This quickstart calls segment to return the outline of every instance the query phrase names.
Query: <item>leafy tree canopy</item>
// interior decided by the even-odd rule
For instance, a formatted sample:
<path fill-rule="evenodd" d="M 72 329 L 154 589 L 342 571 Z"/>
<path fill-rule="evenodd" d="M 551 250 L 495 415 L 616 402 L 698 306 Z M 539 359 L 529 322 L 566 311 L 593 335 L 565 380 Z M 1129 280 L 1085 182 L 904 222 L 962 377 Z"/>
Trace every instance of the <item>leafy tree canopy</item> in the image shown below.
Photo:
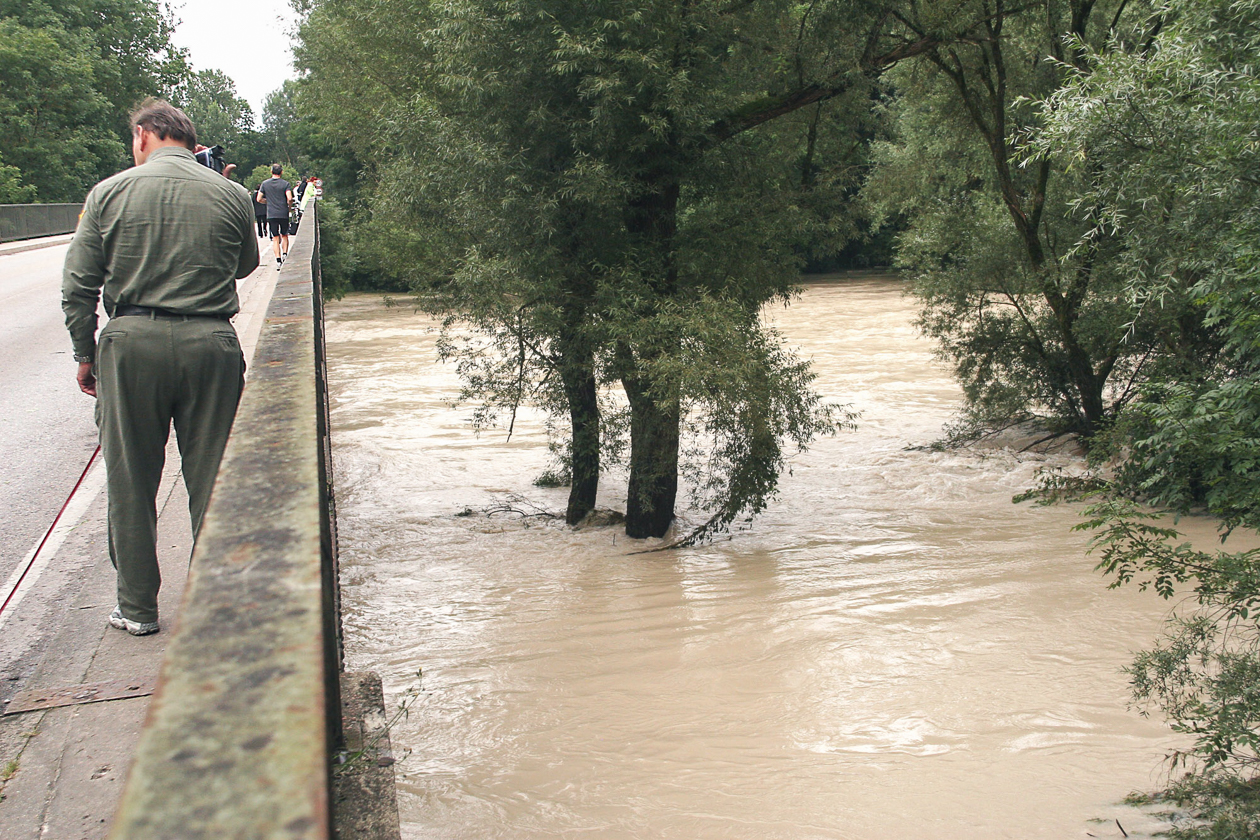
<path fill-rule="evenodd" d="M 93 183 L 127 165 L 129 144 L 128 113 L 146 95 L 167 95 L 187 70 L 184 55 L 169 42 L 174 21 L 166 8 L 148 0 L 0 0 L 0 150 L 25 184 L 34 188 L 36 201 L 77 201 Z"/>
<path fill-rule="evenodd" d="M 0 0 L 0 17 L 13 19 L 29 28 L 58 29 L 82 37 L 90 46 L 97 89 L 118 112 L 119 127 L 125 131 L 127 115 L 132 107 L 147 96 L 168 94 L 187 73 L 186 55 L 169 40 L 176 22 L 168 5 L 151 0 Z"/>
<path fill-rule="evenodd" d="M 171 103 L 185 111 L 196 127 L 199 141 L 206 145 L 222 145 L 231 151 L 254 126 L 254 115 L 248 102 L 237 95 L 234 81 L 221 71 L 215 70 L 201 70 L 191 74 L 181 81 L 171 94 Z"/>
<path fill-rule="evenodd" d="M 1144 376 L 1143 360 L 1164 342 L 1177 340 L 1175 307 L 1162 310 L 1137 308 L 1122 295 L 1124 280 L 1116 262 L 1116 243 L 1107 235 L 1082 240 L 1096 210 L 1080 196 L 1096 173 L 1050 151 L 1028 158 L 1020 146 L 1044 119 L 1037 102 L 1059 90 L 1073 74 L 1089 73 L 1083 50 L 1109 51 L 1145 38 L 1152 25 L 1147 4 L 1116 0 L 1049 0 L 1030 5 L 995 1 L 970 4 L 971 13 L 982 17 L 982 36 L 939 45 L 912 66 L 900 66 L 889 74 L 894 140 L 876 144 L 877 168 L 865 191 L 877 211 L 907 220 L 908 230 L 899 238 L 898 263 L 910 273 L 923 306 L 920 323 L 953 366 L 966 392 L 968 416 L 962 432 L 980 432 L 1035 418 L 1054 431 L 1090 436 L 1105 428 Z M 930 31 L 937 10 L 912 23 L 916 30 Z"/>
<path fill-rule="evenodd" d="M 0 19 L 0 148 L 7 162 L 33 191 L 23 193 L 47 202 L 80 200 L 93 183 L 125 166 L 127 148 L 114 128 L 110 104 L 94 85 L 94 63 L 82 38 L 59 29 L 30 29 L 10 19 Z"/>
<path fill-rule="evenodd" d="M 21 172 L 16 167 L 5 165 L 0 157 L 0 203 L 28 203 L 33 201 L 37 192 L 33 185 L 24 185 L 21 181 Z"/>
<path fill-rule="evenodd" d="M 759 324 L 757 309 L 767 301 L 790 299 L 805 246 L 829 239 L 838 248 L 851 230 L 845 197 L 860 173 L 846 153 L 860 136 L 873 77 L 890 64 L 925 47 L 935 36 L 905 32 L 886 3 L 751 4 L 652 2 L 557 3 L 544 0 L 428 4 L 329 0 L 313 5 L 299 54 L 328 127 L 353 141 L 359 158 L 371 162 L 377 212 L 409 227 L 398 254 L 426 305 L 476 324 L 497 352 L 467 349 L 469 387 L 491 404 L 509 408 L 527 395 L 570 415 L 572 490 L 568 518 L 573 521 L 593 503 L 600 432 L 599 384 L 620 381 L 629 399 L 630 467 L 628 534 L 660 536 L 673 517 L 681 455 L 689 432 L 698 432 L 717 471 L 695 481 L 718 529 L 743 512 L 756 513 L 772 494 L 787 444 L 801 445 L 833 421 L 808 391 L 808 377 Z"/>

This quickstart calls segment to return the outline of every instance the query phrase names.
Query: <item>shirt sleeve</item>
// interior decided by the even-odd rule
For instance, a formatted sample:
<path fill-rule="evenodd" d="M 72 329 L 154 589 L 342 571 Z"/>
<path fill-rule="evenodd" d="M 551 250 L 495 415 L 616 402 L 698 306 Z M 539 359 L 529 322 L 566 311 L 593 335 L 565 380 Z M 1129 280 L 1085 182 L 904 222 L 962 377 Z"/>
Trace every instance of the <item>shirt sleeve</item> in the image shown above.
<path fill-rule="evenodd" d="M 99 203 L 94 189 L 87 197 L 79 223 L 67 253 L 63 271 L 62 294 L 62 305 L 75 356 L 92 358 L 95 354 L 95 336 L 97 324 L 97 307 L 106 272 L 106 261 L 99 225 Z"/>

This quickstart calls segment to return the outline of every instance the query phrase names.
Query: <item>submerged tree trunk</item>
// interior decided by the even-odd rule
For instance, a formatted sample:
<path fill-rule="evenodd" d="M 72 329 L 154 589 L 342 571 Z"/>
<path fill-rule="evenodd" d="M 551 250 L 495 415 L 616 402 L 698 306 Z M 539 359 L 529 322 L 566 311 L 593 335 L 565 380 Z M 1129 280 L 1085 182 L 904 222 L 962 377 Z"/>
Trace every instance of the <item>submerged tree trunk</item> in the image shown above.
<path fill-rule="evenodd" d="M 567 524 L 576 525 L 595 508 L 601 464 L 600 440 L 601 422 L 595 371 L 595 348 L 589 333 L 592 307 L 596 284 L 591 271 L 581 271 L 566 278 L 558 303 L 561 314 L 561 324 L 555 347 L 558 351 L 558 371 L 569 412 L 571 433 L 569 458 L 570 490 L 565 519 Z M 570 232 L 575 239 L 578 235 L 576 229 Z"/>
<path fill-rule="evenodd" d="M 595 507 L 600 469 L 600 418 L 595 375 L 588 364 L 580 367 L 565 365 L 560 372 L 568 404 L 571 426 L 571 442 L 570 463 L 571 485 L 565 520 L 570 525 L 576 525 Z"/>
<path fill-rule="evenodd" d="M 680 399 L 676 388 L 661 388 L 644 366 L 634 364 L 634 353 L 629 347 L 618 347 L 622 379 L 631 408 L 631 453 L 626 519 L 626 535 L 635 538 L 664 536 L 673 519 L 678 485 L 679 452 Z M 657 302 L 672 299 L 677 293 L 678 275 L 673 253 L 680 191 L 674 149 L 660 151 L 658 159 L 665 163 L 674 162 L 673 167 L 663 165 L 644 176 L 645 193 L 627 206 L 626 226 L 645 253 L 659 261 L 651 281 L 656 300 L 639 316 L 650 320 L 655 315 Z M 669 345 L 669 338 L 654 335 L 651 340 L 658 345 L 655 349 L 638 348 L 639 352 L 649 354 L 665 352 L 660 345 Z"/>
<path fill-rule="evenodd" d="M 666 533 L 673 520 L 678 485 L 680 406 L 677 394 L 664 400 L 653 394 L 642 377 L 624 377 L 623 381 L 631 409 L 631 456 L 626 518 L 626 534 L 632 538 L 661 537 Z"/>
<path fill-rule="evenodd" d="M 1080 419 L 1079 435 L 1088 440 L 1104 427 L 1108 418 L 1108 409 L 1105 398 L 1106 387 L 1115 362 L 1115 356 L 1106 357 L 1095 364 L 1086 351 L 1073 341 L 1068 350 L 1068 364 L 1071 384 L 1079 397 L 1078 415 Z"/>

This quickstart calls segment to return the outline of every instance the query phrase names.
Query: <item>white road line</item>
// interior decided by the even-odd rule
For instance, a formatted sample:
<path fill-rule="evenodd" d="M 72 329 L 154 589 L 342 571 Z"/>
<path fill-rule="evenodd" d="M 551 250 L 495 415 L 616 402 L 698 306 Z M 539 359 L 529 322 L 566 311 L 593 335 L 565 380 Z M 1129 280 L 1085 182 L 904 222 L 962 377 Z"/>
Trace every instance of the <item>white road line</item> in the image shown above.
<path fill-rule="evenodd" d="M 0 591 L 0 604 L 13 595 L 4 611 L 0 613 L 0 628 L 16 611 L 16 607 L 33 587 L 72 529 L 76 527 L 105 485 L 106 473 L 102 458 L 88 474 L 71 499 L 57 524 L 40 550 L 40 540 L 36 543 L 23 559 Z M 23 579 L 23 571 L 31 561 L 37 550 L 39 555 Z"/>

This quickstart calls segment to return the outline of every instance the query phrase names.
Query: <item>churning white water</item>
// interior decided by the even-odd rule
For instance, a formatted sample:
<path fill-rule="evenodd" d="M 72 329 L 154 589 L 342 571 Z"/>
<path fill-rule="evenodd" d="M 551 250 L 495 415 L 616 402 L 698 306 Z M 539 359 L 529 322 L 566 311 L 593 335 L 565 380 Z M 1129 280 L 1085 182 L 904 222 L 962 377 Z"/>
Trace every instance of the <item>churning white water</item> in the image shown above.
<path fill-rule="evenodd" d="M 518 417 L 515 435 L 471 432 L 466 410 L 449 407 L 459 384 L 452 367 L 436 364 L 434 323 L 405 306 L 387 309 L 378 296 L 356 296 L 329 305 L 327 330 L 348 668 L 381 673 L 391 710 L 416 686 L 420 693 L 392 732 L 405 838 L 748 838 L 879 840 L 1104 837 L 1141 836 L 1160 827 L 1156 818 L 1120 803 L 1128 793 L 1161 785 L 1164 755 L 1179 742 L 1162 723 L 1129 711 L 1123 666 L 1154 637 L 1169 605 L 1136 589 L 1108 590 L 1087 556 L 1076 509 L 1011 504 L 1040 465 L 1071 460 L 998 451 L 949 453 L 908 449 L 936 439 L 958 405 L 959 392 L 912 326 L 913 304 L 890 278 L 811 284 L 791 307 L 767 313 L 802 355 L 813 360 L 823 393 L 862 412 L 859 430 L 823 440 L 793 461 L 777 504 L 750 525 L 711 545 L 645 555 L 614 526 L 576 531 L 547 518 L 483 512 L 515 493 L 540 509 L 563 512 L 567 490 L 531 486 L 549 462 L 539 416 Z M 604 476 L 599 506 L 622 507 L 624 475 Z"/>

